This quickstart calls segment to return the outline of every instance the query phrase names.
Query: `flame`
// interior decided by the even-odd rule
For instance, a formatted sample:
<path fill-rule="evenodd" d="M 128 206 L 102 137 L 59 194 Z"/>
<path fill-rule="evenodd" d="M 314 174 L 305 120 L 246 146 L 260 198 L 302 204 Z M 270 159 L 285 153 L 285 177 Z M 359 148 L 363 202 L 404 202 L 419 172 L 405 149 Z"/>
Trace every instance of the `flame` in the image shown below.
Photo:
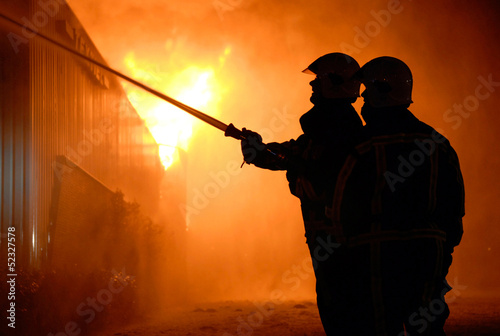
<path fill-rule="evenodd" d="M 183 103 L 213 116 L 218 114 L 217 104 L 220 100 L 222 90 L 216 80 L 216 70 L 212 67 L 202 67 L 191 65 L 180 70 L 175 68 L 173 72 L 163 71 L 161 64 L 145 60 L 137 60 L 134 53 L 130 52 L 125 58 L 125 64 L 132 77 L 159 91 L 164 93 Z M 134 107 L 146 124 L 159 146 L 159 153 L 161 161 L 165 169 L 171 166 L 175 161 L 179 160 L 179 149 L 186 151 L 189 146 L 189 142 L 199 121 L 184 111 L 128 83 L 123 84 L 128 97 Z M 221 67 L 230 51 L 227 47 L 219 59 L 219 67 Z"/>

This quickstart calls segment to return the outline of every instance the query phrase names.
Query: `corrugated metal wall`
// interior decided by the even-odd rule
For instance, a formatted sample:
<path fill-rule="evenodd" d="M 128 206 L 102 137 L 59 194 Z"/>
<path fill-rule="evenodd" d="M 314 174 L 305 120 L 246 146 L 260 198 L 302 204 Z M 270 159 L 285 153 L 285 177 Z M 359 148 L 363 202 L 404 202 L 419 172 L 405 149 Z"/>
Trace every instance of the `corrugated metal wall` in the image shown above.
<path fill-rule="evenodd" d="M 4 22 L 0 22 L 0 102 L 1 122 L 0 126 L 1 158 L 0 166 L 1 190 L 1 230 L 2 238 L 0 242 L 0 260 L 4 260 L 7 256 L 7 227 L 16 226 L 16 262 L 22 254 L 20 250 L 25 239 L 24 230 L 29 219 L 29 208 L 28 203 L 29 193 L 27 183 L 27 177 L 30 171 L 26 162 L 29 142 L 28 112 L 29 100 L 27 86 L 29 79 L 27 46 L 23 44 L 19 46 L 16 53 L 9 39 L 14 30 Z M 28 11 L 28 2 L 14 1 L 2 4 L 1 9 L 12 16 L 19 17 Z"/>
<path fill-rule="evenodd" d="M 6 232 L 6 226 L 16 225 L 20 251 L 18 256 L 32 267 L 41 267 L 47 257 L 51 219 L 52 195 L 55 179 L 60 178 L 63 166 L 56 163 L 56 156 L 65 155 L 95 178 L 112 190 L 121 189 L 130 199 L 134 199 L 144 206 L 147 212 L 153 212 L 158 203 L 158 187 L 162 172 L 162 167 L 158 157 L 158 148 L 150 133 L 130 105 L 120 85 L 115 78 L 101 70 L 38 38 L 28 38 L 29 42 L 18 46 L 20 50 L 16 53 L 10 42 L 2 40 L 2 124 L 0 128 L 2 153 L 1 173 L 2 177 L 2 233 Z M 29 19 L 32 25 L 42 33 L 59 41 L 64 41 L 86 55 L 104 61 L 70 9 L 56 1 L 45 1 L 53 6 L 42 9 L 38 1 L 30 0 L 29 11 L 14 18 L 20 22 L 25 18 Z M 24 38 L 23 31 L 14 27 L 3 27 L 2 37 L 13 32 Z"/>

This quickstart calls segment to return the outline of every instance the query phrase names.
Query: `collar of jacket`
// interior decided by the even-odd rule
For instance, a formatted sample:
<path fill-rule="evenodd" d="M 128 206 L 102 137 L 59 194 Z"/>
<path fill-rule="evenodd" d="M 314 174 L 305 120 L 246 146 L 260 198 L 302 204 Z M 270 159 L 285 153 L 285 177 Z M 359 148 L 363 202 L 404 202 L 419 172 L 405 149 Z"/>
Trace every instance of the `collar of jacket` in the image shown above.
<path fill-rule="evenodd" d="M 362 126 L 361 120 L 350 102 L 342 101 L 333 101 L 320 104 L 316 104 L 299 119 L 304 134 L 312 138 L 323 138 L 330 137 L 335 134 L 357 128 Z"/>

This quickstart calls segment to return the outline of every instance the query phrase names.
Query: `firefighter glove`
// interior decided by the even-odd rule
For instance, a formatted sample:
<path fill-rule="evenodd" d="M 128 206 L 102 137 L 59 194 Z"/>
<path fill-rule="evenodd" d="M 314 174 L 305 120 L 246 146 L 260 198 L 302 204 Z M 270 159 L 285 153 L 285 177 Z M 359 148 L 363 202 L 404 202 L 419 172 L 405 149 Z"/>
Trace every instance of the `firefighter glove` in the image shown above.
<path fill-rule="evenodd" d="M 257 133 L 247 129 L 243 127 L 242 132 L 243 139 L 241 141 L 241 147 L 243 156 L 246 163 L 253 163 L 259 155 L 266 149 L 266 145 L 262 141 L 262 137 Z"/>

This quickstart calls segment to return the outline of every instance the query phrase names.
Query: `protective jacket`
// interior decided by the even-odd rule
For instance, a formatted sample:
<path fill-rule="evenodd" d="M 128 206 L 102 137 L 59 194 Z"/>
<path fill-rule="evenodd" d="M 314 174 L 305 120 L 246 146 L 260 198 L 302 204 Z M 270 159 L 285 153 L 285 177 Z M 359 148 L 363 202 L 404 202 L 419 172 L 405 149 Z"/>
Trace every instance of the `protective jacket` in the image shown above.
<path fill-rule="evenodd" d="M 350 103 L 339 104 L 339 102 L 316 105 L 299 119 L 303 132 L 297 139 L 281 143 L 268 143 L 265 150 L 260 150 L 252 163 L 261 168 L 276 170 L 285 170 L 291 193 L 300 199 L 307 239 L 312 237 L 317 230 L 325 228 L 326 217 L 325 212 L 327 190 L 332 189 L 335 183 L 336 176 L 350 150 L 355 133 L 361 129 L 363 123 Z"/>
<path fill-rule="evenodd" d="M 464 185 L 457 155 L 447 139 L 431 127 L 420 121 L 407 108 L 387 108 L 371 116 L 364 127 L 353 151 L 348 156 L 339 174 L 329 202 L 328 214 L 332 221 L 333 233 L 338 241 L 349 247 L 352 267 L 349 271 L 353 280 L 352 315 L 366 323 L 366 329 L 360 328 L 357 332 L 369 335 L 397 335 L 403 331 L 403 323 L 410 334 L 439 335 L 447 315 L 443 294 L 448 290 L 444 284 L 454 246 L 459 244 L 463 233 L 462 220 L 464 213 Z M 440 316 L 433 316 L 434 328 L 418 324 L 420 309 L 428 309 L 431 300 L 438 300 L 444 308 Z"/>
<path fill-rule="evenodd" d="M 444 240 L 448 250 L 459 244 L 463 233 L 462 218 L 465 214 L 464 205 L 464 184 L 457 155 L 447 139 L 431 127 L 420 121 L 409 111 L 405 109 L 388 111 L 365 126 L 353 151 L 348 157 L 341 170 L 334 192 L 329 212 L 336 228 L 338 239 L 353 244 L 367 243 L 372 240 L 407 239 L 411 237 L 431 236 Z"/>

